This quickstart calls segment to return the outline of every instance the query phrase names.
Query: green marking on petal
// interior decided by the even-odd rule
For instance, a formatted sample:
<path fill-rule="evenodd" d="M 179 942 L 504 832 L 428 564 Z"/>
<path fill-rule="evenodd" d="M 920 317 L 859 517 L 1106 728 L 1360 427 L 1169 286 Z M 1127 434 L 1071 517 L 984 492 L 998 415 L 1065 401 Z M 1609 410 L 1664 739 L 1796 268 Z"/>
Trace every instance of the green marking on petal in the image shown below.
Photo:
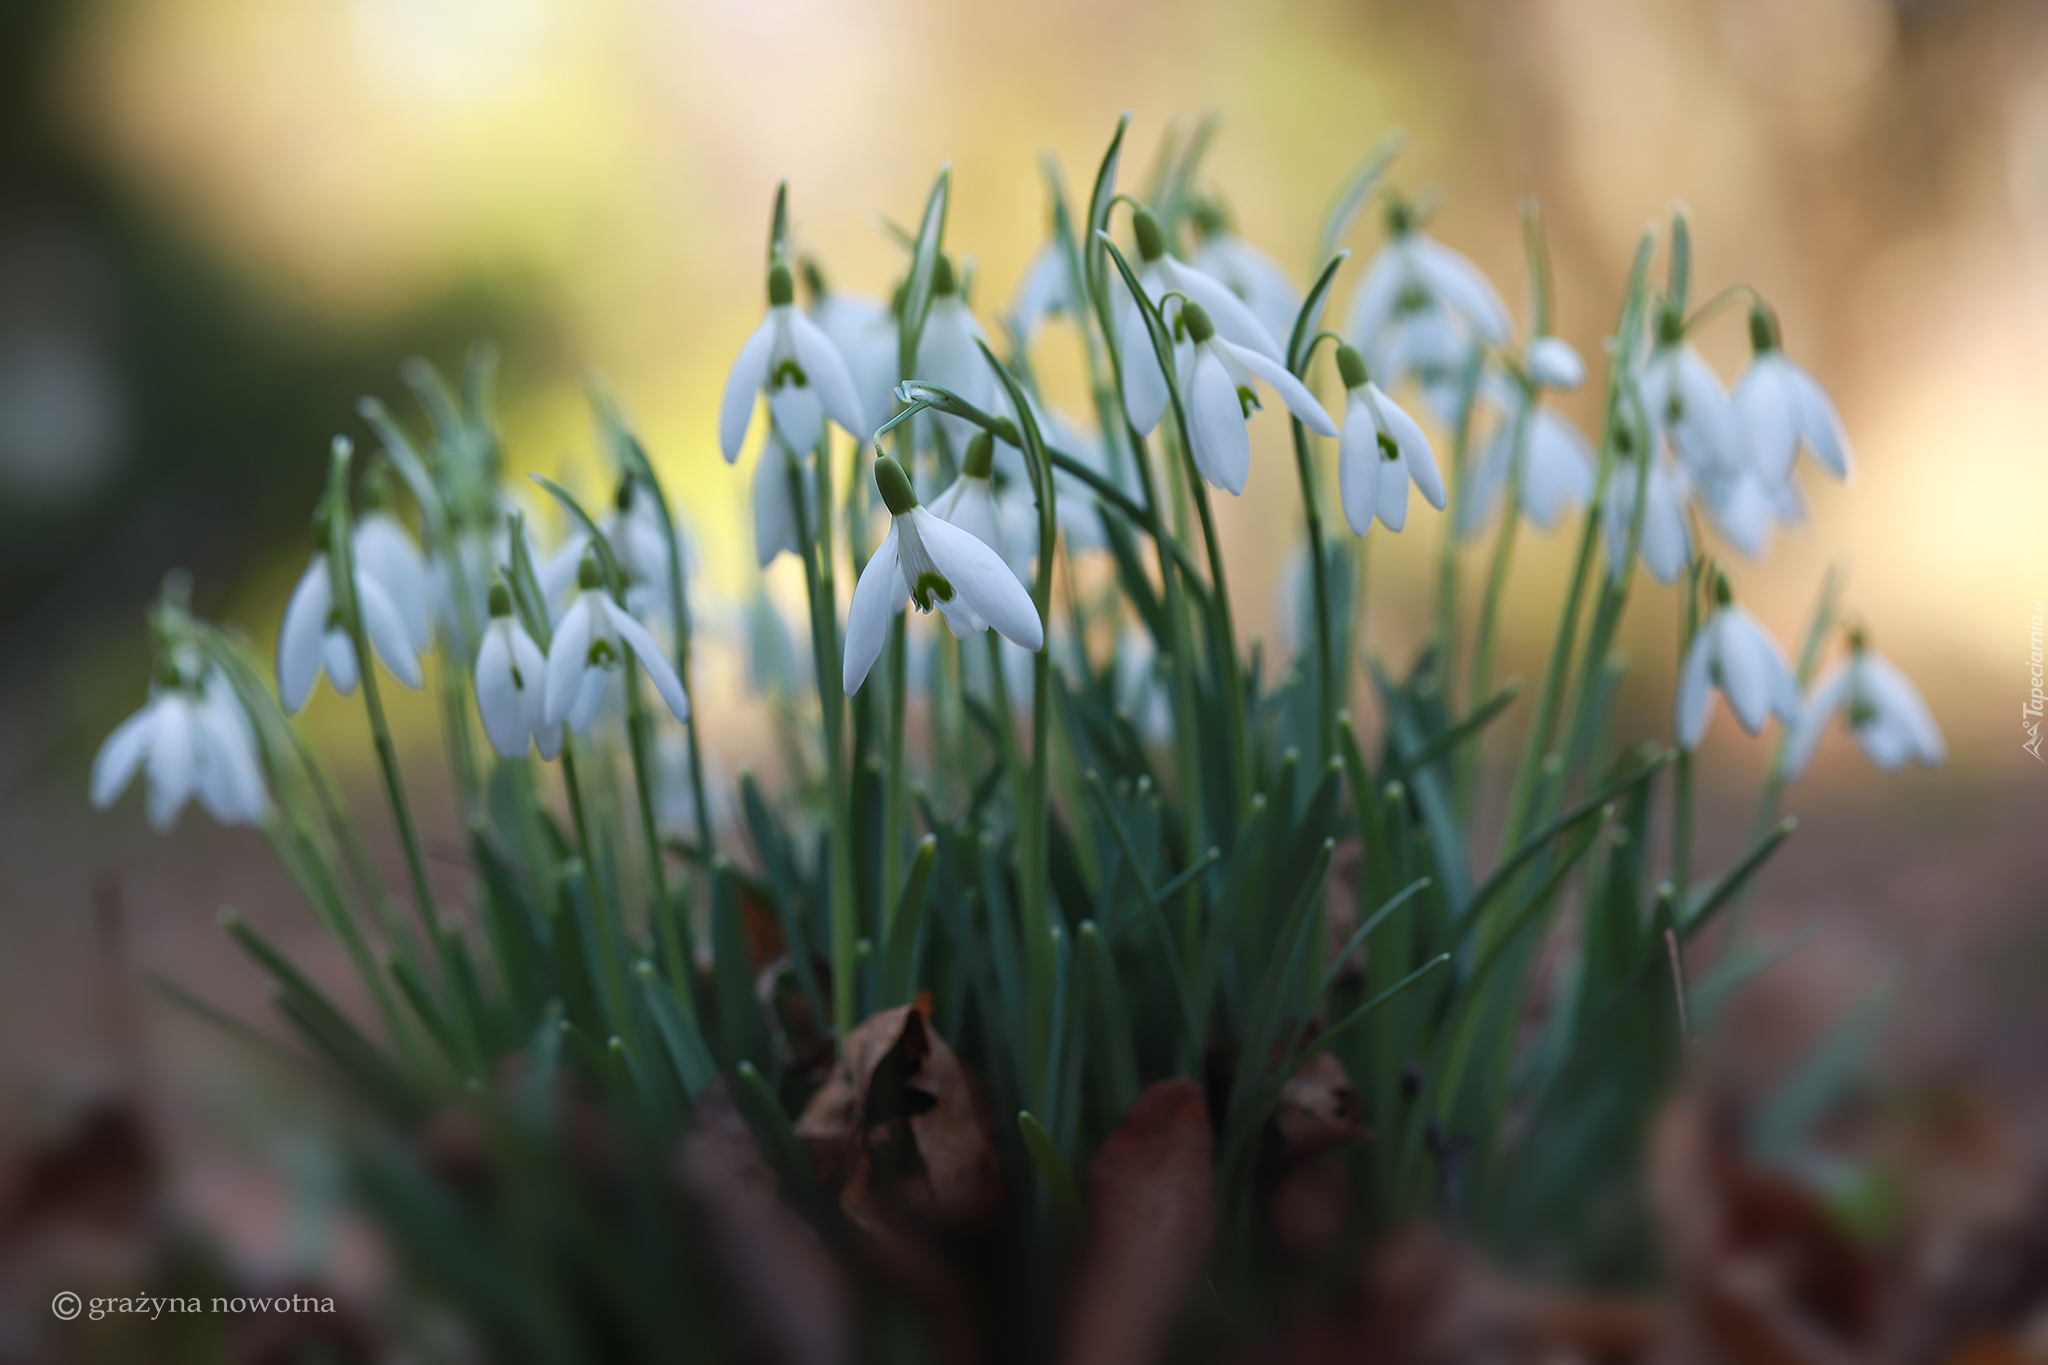
<path fill-rule="evenodd" d="M 794 358 L 781 361 L 770 374 L 769 388 L 779 388 L 789 385 L 797 387 L 808 387 L 807 374 Z"/>
<path fill-rule="evenodd" d="M 1241 385 L 1236 388 L 1236 394 L 1238 398 L 1243 416 L 1248 419 L 1253 412 L 1260 409 L 1261 405 L 1254 390 L 1248 386 Z"/>
<path fill-rule="evenodd" d="M 1384 460 L 1389 461 L 1399 460 L 1400 454 L 1398 444 L 1384 431 L 1376 433 L 1376 440 Z"/>
<path fill-rule="evenodd" d="M 954 589 L 948 580 L 938 572 L 928 570 L 920 573 L 910 592 L 921 612 L 929 613 L 933 608 L 932 599 L 935 595 L 939 602 L 950 602 L 954 595 Z"/>

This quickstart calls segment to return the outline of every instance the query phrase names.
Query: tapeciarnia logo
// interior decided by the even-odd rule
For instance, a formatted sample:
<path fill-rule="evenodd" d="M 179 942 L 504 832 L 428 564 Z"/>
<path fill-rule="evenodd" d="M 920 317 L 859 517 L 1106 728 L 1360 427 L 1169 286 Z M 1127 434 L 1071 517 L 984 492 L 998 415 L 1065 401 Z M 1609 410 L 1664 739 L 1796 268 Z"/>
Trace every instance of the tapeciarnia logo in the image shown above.
<path fill-rule="evenodd" d="M 2044 613 L 2043 601 L 2037 599 L 2033 603 L 2033 613 L 2031 617 L 2029 661 L 2032 685 L 2029 700 L 2023 704 L 2022 723 L 2028 736 L 2022 747 L 2039 761 L 2047 762 L 2041 751 L 2044 702 L 2044 662 L 2043 643 Z"/>

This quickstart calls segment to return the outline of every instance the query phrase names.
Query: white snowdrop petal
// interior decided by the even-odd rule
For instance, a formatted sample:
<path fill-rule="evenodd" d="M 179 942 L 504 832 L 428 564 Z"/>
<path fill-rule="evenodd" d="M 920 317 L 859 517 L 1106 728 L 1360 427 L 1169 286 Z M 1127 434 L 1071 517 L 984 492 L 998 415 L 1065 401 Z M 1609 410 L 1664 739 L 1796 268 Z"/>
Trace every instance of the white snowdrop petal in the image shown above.
<path fill-rule="evenodd" d="M 1198 468 L 1208 482 L 1235 495 L 1241 495 L 1248 479 L 1250 452 L 1249 434 L 1236 385 L 1216 352 L 1208 347 L 1196 347 L 1184 393 L 1191 451 Z"/>
<path fill-rule="evenodd" d="M 288 713 L 297 713 L 305 704 L 322 664 L 323 642 L 333 605 L 324 554 L 316 554 L 295 588 L 287 606 L 280 630 L 276 667 L 280 696 Z"/>
<path fill-rule="evenodd" d="M 1507 340 L 1513 328 L 1508 311 L 1495 286 L 1469 259 L 1442 243 L 1417 232 L 1413 238 L 1413 259 L 1426 287 L 1468 320 L 1489 341 L 1499 344 Z"/>
<path fill-rule="evenodd" d="M 757 327 L 742 346 L 728 374 L 721 401 L 719 426 L 721 450 L 728 465 L 736 462 L 752 417 L 756 396 L 767 382 L 770 356 L 776 338 L 772 312 Z"/>
<path fill-rule="evenodd" d="M 965 531 L 938 518 L 921 508 L 911 511 L 920 536 L 936 567 L 952 586 L 957 600 L 1006 639 L 1034 652 L 1044 644 L 1043 625 L 1029 593 L 997 553 Z"/>
<path fill-rule="evenodd" d="M 1918 689 L 1894 664 L 1870 651 L 1865 655 L 1864 678 L 1874 703 L 1882 714 L 1897 718 L 1920 760 L 1932 768 L 1946 761 L 1946 747 L 1942 734 Z"/>
<path fill-rule="evenodd" d="M 356 523 L 350 542 L 359 572 L 378 580 L 398 610 L 415 649 L 424 651 L 430 643 L 431 614 L 425 562 L 413 540 L 396 518 L 385 512 L 371 512 Z"/>
<path fill-rule="evenodd" d="M 751 485 L 751 499 L 757 555 L 761 567 L 766 568 L 781 553 L 801 554 L 800 531 L 790 488 L 791 462 L 787 449 L 780 441 L 771 441 L 764 448 L 756 466 Z"/>
<path fill-rule="evenodd" d="M 92 767 L 89 785 L 89 800 L 94 809 L 104 809 L 113 803 L 130 782 L 147 755 L 153 730 L 157 703 L 153 700 L 119 724 L 106 738 L 97 753 Z"/>
<path fill-rule="evenodd" d="M 1781 480 L 1789 476 L 1797 451 L 1799 430 L 1796 402 L 1779 352 L 1768 352 L 1755 359 L 1738 384 L 1732 403 L 1748 447 L 1751 467 L 1768 480 Z"/>
<path fill-rule="evenodd" d="M 1140 434 L 1149 435 L 1157 426 L 1163 416 L 1170 397 L 1164 375 L 1159 366 L 1151 335 L 1138 304 L 1126 299 L 1119 337 L 1126 413 L 1132 425 Z"/>
<path fill-rule="evenodd" d="M 1338 428 L 1320 402 L 1284 365 L 1251 348 L 1239 345 L 1232 352 L 1242 365 L 1271 386 L 1291 412 L 1311 430 L 1327 437 L 1338 435 Z"/>
<path fill-rule="evenodd" d="M 1541 336 L 1531 340 L 1524 355 L 1531 375 L 1538 383 L 1550 388 L 1569 390 L 1578 388 L 1584 381 L 1586 372 L 1584 362 L 1575 348 L 1561 338 L 1554 336 Z"/>
<path fill-rule="evenodd" d="M 359 664 L 351 637 L 344 630 L 328 630 L 322 638 L 322 662 L 336 691 L 343 696 L 352 695 L 358 682 Z"/>
<path fill-rule="evenodd" d="M 369 575 L 360 572 L 356 575 L 357 597 L 365 634 L 372 648 L 401 683 L 416 690 L 423 685 L 423 674 L 417 653 L 414 649 L 403 616 L 382 585 Z"/>
<path fill-rule="evenodd" d="M 1846 480 L 1851 472 L 1853 460 L 1849 442 L 1835 406 L 1822 387 L 1805 371 L 1787 359 L 1791 387 L 1798 414 L 1800 431 L 1819 463 L 1837 480 Z"/>
<path fill-rule="evenodd" d="M 197 771 L 195 723 L 190 703 L 181 695 L 173 694 L 162 699 L 147 756 L 148 799 L 147 813 L 150 824 L 158 830 L 168 829 L 193 792 Z"/>
<path fill-rule="evenodd" d="M 1402 241 L 1398 239 L 1383 247 L 1368 265 L 1353 294 L 1346 320 L 1346 333 L 1353 344 L 1370 355 L 1381 331 L 1385 328 L 1401 292 L 1407 274 Z"/>
<path fill-rule="evenodd" d="M 478 715 L 495 752 L 503 759 L 516 759 L 525 756 L 530 736 L 526 689 L 544 684 L 544 675 L 514 677 L 515 661 L 506 623 L 499 620 L 486 629 L 474 667 Z"/>
<path fill-rule="evenodd" d="M 564 720 L 568 728 L 579 733 L 587 732 L 603 708 L 611 677 L 610 670 L 591 668 L 586 670 L 576 685 L 575 696 Z"/>
<path fill-rule="evenodd" d="M 686 720 L 689 713 L 689 702 L 681 681 L 650 631 L 628 611 L 614 603 L 607 601 L 602 604 L 608 615 L 610 626 L 633 653 L 660 695 L 678 721 Z"/>
<path fill-rule="evenodd" d="M 1348 402 L 1339 442 L 1340 495 L 1347 522 L 1355 534 L 1363 536 L 1369 532 L 1377 509 L 1378 487 L 1382 461 L 1371 413 L 1361 398 L 1354 394 Z"/>
<path fill-rule="evenodd" d="M 543 719 L 550 727 L 562 723 L 576 703 L 587 666 L 588 653 L 597 624 L 594 620 L 591 593 L 579 593 L 560 623 L 555 627 L 547 657 Z"/>
<path fill-rule="evenodd" d="M 1440 511 L 1447 505 L 1447 492 L 1442 476 L 1426 436 L 1419 425 L 1404 409 L 1375 385 L 1368 385 L 1368 394 L 1375 403 L 1379 418 L 1399 449 L 1408 474 L 1429 503 Z"/>
<path fill-rule="evenodd" d="M 1714 656 L 1719 668 L 1721 687 L 1737 720 L 1748 734 L 1758 734 L 1771 711 L 1771 687 L 1767 663 L 1756 628 L 1739 608 L 1724 608 L 1705 628 L 1715 633 Z"/>
<path fill-rule="evenodd" d="M 1381 463 L 1378 479 L 1377 517 L 1390 531 L 1399 532 L 1404 529 L 1409 506 L 1411 479 L 1404 456 L 1389 460 L 1376 451 Z"/>
<path fill-rule="evenodd" d="M 1244 302 L 1224 284 L 1197 268 L 1176 260 L 1172 270 L 1175 286 L 1208 313 L 1219 335 L 1225 340 L 1255 351 L 1276 363 L 1284 359 L 1280 343 Z"/>
<path fill-rule="evenodd" d="M 890 619 L 903 610 L 910 593 L 899 564 L 899 532 L 894 525 L 860 574 L 849 606 L 843 650 L 842 681 L 844 693 L 850 697 L 858 690 L 878 658 L 886 638 Z"/>
<path fill-rule="evenodd" d="M 845 431 L 865 441 L 872 432 L 846 361 L 839 350 L 812 320 L 791 306 L 789 316 L 790 337 L 798 362 L 803 368 L 827 415 Z"/>

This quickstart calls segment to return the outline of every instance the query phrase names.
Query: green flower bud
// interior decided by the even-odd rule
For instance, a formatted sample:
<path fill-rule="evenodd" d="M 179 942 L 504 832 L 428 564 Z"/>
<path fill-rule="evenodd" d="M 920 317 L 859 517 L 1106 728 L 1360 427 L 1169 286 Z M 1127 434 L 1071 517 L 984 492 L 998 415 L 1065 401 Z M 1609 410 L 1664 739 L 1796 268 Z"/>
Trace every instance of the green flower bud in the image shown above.
<path fill-rule="evenodd" d="M 1140 207 L 1133 213 L 1133 227 L 1141 258 L 1145 263 L 1155 261 L 1166 255 L 1167 250 L 1165 234 L 1156 216 L 1148 209 Z"/>
<path fill-rule="evenodd" d="M 963 476 L 984 479 L 989 478 L 992 468 L 994 438 L 988 431 L 984 430 L 976 433 L 970 440 L 964 453 L 961 469 Z"/>
<path fill-rule="evenodd" d="M 770 267 L 768 278 L 768 299 L 771 307 L 783 306 L 793 303 L 794 295 L 794 283 L 787 264 L 779 260 Z"/>
<path fill-rule="evenodd" d="M 1336 353 L 1338 366 L 1342 382 L 1347 389 L 1355 389 L 1363 386 L 1369 382 L 1369 373 L 1361 353 L 1349 343 L 1340 343 Z"/>
<path fill-rule="evenodd" d="M 1215 326 L 1204 308 L 1191 300 L 1184 303 L 1180 317 L 1189 337 L 1196 344 L 1207 342 L 1215 336 Z"/>
<path fill-rule="evenodd" d="M 604 584 L 602 571 L 594 554 L 586 551 L 579 564 L 577 578 L 579 590 L 590 590 L 599 588 Z"/>
<path fill-rule="evenodd" d="M 488 590 L 488 613 L 491 618 L 498 618 L 510 616 L 512 611 L 511 595 L 504 581 L 494 581 Z"/>
<path fill-rule="evenodd" d="M 1775 314 L 1766 305 L 1759 303 L 1752 308 L 1749 319 L 1749 327 L 1753 350 L 1757 355 L 1779 348 L 1780 336 Z"/>
<path fill-rule="evenodd" d="M 920 504 L 909 476 L 898 461 L 892 457 L 884 455 L 876 457 L 874 477 L 878 491 L 892 516 L 906 515 Z"/>

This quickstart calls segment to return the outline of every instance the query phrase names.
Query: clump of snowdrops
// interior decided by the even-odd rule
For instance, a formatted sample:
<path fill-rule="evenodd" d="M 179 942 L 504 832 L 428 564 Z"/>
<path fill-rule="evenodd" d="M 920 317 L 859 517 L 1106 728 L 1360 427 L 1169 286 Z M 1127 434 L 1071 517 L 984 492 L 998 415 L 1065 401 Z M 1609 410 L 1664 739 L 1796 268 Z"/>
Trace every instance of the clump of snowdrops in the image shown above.
<path fill-rule="evenodd" d="M 785 740 L 773 770 L 717 780 L 717 724 L 692 706 L 694 563 L 678 509 L 616 405 L 593 399 L 612 484 L 588 504 L 546 477 L 515 484 L 493 422 L 488 350 L 451 387 L 420 361 L 403 371 L 431 426 L 422 436 L 373 398 L 359 406 L 378 453 L 336 437 L 307 569 L 283 616 L 273 670 L 240 633 L 193 617 L 175 583 L 150 617 L 160 648 L 148 704 L 105 742 L 91 784 L 104 806 L 141 770 L 159 827 L 193 795 L 216 820 L 259 824 L 360 977 L 374 1014 L 358 1019 L 231 911 L 225 927 L 272 980 L 289 1043 L 372 1120 L 350 1147 L 354 1183 L 422 1299 L 453 1308 L 492 1360 L 858 1356 L 1213 1357 L 1258 1334 L 1281 1286 L 1326 1283 L 1377 1234 L 1420 1216 L 1590 1281 L 1655 1275 L 1637 1179 L 1646 1123 L 1728 990 L 1771 957 L 1733 933 L 1693 981 L 1686 945 L 1733 907 L 1790 828 L 1777 805 L 1837 718 L 1880 767 L 1942 760 L 1941 737 L 1911 684 L 1856 630 L 1840 637 L 1832 579 L 1793 662 L 1740 601 L 1776 528 L 1803 522 L 1801 453 L 1821 478 L 1849 476 L 1851 447 L 1824 391 L 1790 358 L 1769 303 L 1744 286 L 1695 301 L 1685 217 L 1642 237 L 1606 351 L 1598 427 L 1582 433 L 1548 398 L 1588 381 L 1584 359 L 1557 335 L 1539 215 L 1525 212 L 1528 310 L 1517 324 L 1492 281 L 1428 231 L 1426 205 L 1386 187 L 1397 143 L 1376 146 L 1328 212 L 1307 285 L 1234 232 L 1199 166 L 1208 131 L 1165 144 L 1141 196 L 1123 188 L 1123 124 L 1082 201 L 1046 166 L 1052 234 L 1002 315 L 977 312 L 942 170 L 913 228 L 888 302 L 845 290 L 793 241 L 778 192 L 764 267 L 765 319 L 737 345 L 717 432 L 729 463 L 754 442 L 750 495 L 760 562 L 794 555 L 808 600 L 797 640 L 765 600 L 747 609 L 757 683 Z M 1296 485 L 1304 540 L 1293 658 L 1248 648 L 1234 621 L 1213 504 L 1257 479 Z M 1780 727 L 1750 849 L 1730 868 L 1693 866 L 1692 759 L 1720 697 L 1748 733 Z M 364 704 L 408 884 L 389 888 L 365 852 L 350 807 L 292 721 L 321 676 Z M 460 895 L 436 889 L 384 709 L 389 685 L 436 690 L 470 864 Z M 1669 731 L 1616 735 L 1617 631 L 1639 591 L 1638 561 L 1683 616 Z M 1441 545 L 1431 637 L 1401 666 L 1365 638 L 1371 543 L 1419 532 Z M 1577 545 L 1533 689 L 1495 678 L 1504 589 L 1531 529 Z M 1063 413 L 1038 392 L 1030 359 L 1043 346 L 1078 347 L 1092 406 Z M 1730 395 L 1692 340 L 1747 318 L 1754 357 Z M 1255 459 L 1250 424 L 1287 425 L 1292 462 Z M 1344 248 L 1374 205 L 1384 234 L 1361 272 Z M 187 1005 L 267 1051 L 281 1045 L 179 992 Z M 1483 790 L 1504 823 L 1482 844 L 1471 822 Z"/>

